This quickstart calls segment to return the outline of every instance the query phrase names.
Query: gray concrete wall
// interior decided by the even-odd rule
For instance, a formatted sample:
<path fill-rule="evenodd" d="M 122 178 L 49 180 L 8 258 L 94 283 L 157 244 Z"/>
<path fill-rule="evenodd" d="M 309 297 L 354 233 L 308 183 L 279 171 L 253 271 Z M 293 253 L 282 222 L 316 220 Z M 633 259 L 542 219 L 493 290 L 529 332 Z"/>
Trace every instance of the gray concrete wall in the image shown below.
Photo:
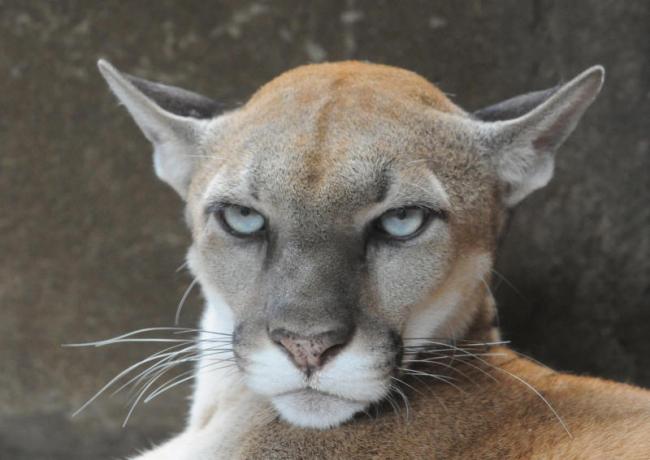
<path fill-rule="evenodd" d="M 93 65 L 103 55 L 127 71 L 194 89 L 233 102 L 244 100 L 256 87 L 286 69 L 311 61 L 357 58 L 406 67 L 430 78 L 470 110 L 530 89 L 545 88 L 597 62 L 606 65 L 608 76 L 603 94 L 560 153 L 554 183 L 523 203 L 514 218 L 497 267 L 505 279 L 496 288 L 504 331 L 516 347 L 558 368 L 650 385 L 650 217 L 648 111 L 650 2 L 638 1 L 381 1 L 166 1 L 0 1 L 0 363 L 0 458 L 60 459 L 107 458 L 123 454 L 180 427 L 188 389 L 179 390 L 140 410 L 126 429 L 120 428 L 126 397 L 100 400 L 75 420 L 69 414 L 115 373 L 147 352 L 143 347 L 131 346 L 86 350 L 61 349 L 60 343 L 108 337 L 134 328 L 169 324 L 189 277 L 174 270 L 181 264 L 189 238 L 182 221 L 181 204 L 172 191 L 154 179 L 149 146 L 106 89 Z M 201 303 L 195 295 L 186 307 L 185 324 L 192 324 Z"/>

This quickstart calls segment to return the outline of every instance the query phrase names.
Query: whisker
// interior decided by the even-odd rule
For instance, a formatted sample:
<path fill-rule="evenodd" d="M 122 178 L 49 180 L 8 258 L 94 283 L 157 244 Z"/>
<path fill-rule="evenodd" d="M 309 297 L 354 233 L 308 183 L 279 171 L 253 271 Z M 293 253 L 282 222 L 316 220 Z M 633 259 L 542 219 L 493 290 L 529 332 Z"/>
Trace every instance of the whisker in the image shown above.
<path fill-rule="evenodd" d="M 409 388 L 413 391 L 423 396 L 425 395 L 420 391 L 411 385 L 404 381 L 394 376 L 391 376 L 391 379 L 393 379 L 397 381 L 397 382 L 406 386 Z"/>
<path fill-rule="evenodd" d="M 451 370 L 459 374 L 465 378 L 471 383 L 479 387 L 479 384 L 474 380 L 466 373 L 457 367 L 450 364 L 439 361 L 415 360 L 403 361 L 406 362 L 417 362 L 424 363 L 422 362 L 428 363 L 434 365 L 442 366 Z"/>
<path fill-rule="evenodd" d="M 434 397 L 441 406 L 445 412 L 445 413 L 449 414 L 449 411 L 447 407 L 442 398 L 438 396 L 431 386 L 425 384 L 424 386 L 428 391 L 428 393 Z M 410 375 L 408 376 L 414 379 L 415 379 L 422 384 L 423 382 L 420 376 L 414 375 Z"/>
<path fill-rule="evenodd" d="M 235 358 L 215 358 L 215 354 L 228 353 L 233 350 L 221 350 L 214 348 L 206 351 L 200 350 L 197 351 L 189 350 L 189 356 L 165 362 L 162 361 L 152 366 L 133 378 L 123 386 L 124 387 L 134 382 L 132 395 L 133 395 L 138 391 L 138 387 L 142 385 L 148 378 L 153 379 L 166 373 L 173 368 L 188 363 L 195 362 L 199 362 L 205 357 L 212 357 L 211 361 L 216 363 L 231 362 Z M 116 391 L 122 390 L 121 388 Z"/>
<path fill-rule="evenodd" d="M 152 365 L 127 381 L 117 389 L 113 391 L 112 395 L 115 395 L 128 386 L 133 384 L 135 388 L 145 379 L 150 375 L 160 369 L 172 363 L 177 364 L 182 364 L 174 358 L 185 353 L 192 353 L 196 350 L 196 346 L 189 346 L 182 350 L 169 354 L 158 362 Z"/>
<path fill-rule="evenodd" d="M 126 338 L 128 339 L 123 339 L 112 341 L 112 344 L 123 343 L 145 343 L 149 342 L 160 343 L 194 343 L 194 340 L 188 339 L 181 339 L 159 338 Z M 105 344 L 94 345 L 97 346 L 102 346 Z"/>
<path fill-rule="evenodd" d="M 510 344 L 510 341 L 498 341 L 480 342 L 464 340 L 452 341 L 444 342 L 449 339 L 440 338 L 439 339 L 427 337 L 420 338 L 411 337 L 407 338 L 402 338 L 403 341 L 423 341 L 429 344 L 435 344 L 439 346 L 448 347 L 455 347 L 454 342 L 462 347 L 489 347 L 494 346 L 505 345 Z M 425 346 L 427 345 L 403 345 L 406 347 L 418 347 Z"/>
<path fill-rule="evenodd" d="M 128 380 L 112 391 L 111 395 L 115 395 L 129 386 L 133 386 L 133 394 L 131 406 L 124 421 L 123 426 L 127 424 L 135 409 L 150 388 L 169 371 L 179 366 L 200 361 L 205 357 L 209 358 L 212 366 L 218 364 L 225 368 L 230 367 L 235 367 L 236 363 L 232 354 L 232 334 L 196 328 L 176 327 L 152 327 L 135 330 L 107 339 L 82 343 L 63 344 L 64 347 L 102 347 L 110 345 L 126 343 L 162 343 L 171 345 L 157 351 L 120 371 L 104 385 L 80 407 L 71 416 L 76 416 L 117 383 L 129 376 Z M 148 395 L 147 400 L 152 399 L 183 380 L 175 377 L 173 382 L 168 382 L 156 388 L 154 396 Z M 163 332 L 175 335 L 181 334 L 198 334 L 195 336 L 183 338 L 165 337 L 152 337 L 145 334 Z M 140 370 L 136 375 L 130 376 L 132 372 L 146 364 L 150 364 L 144 370 Z"/>
<path fill-rule="evenodd" d="M 232 336 L 232 334 L 222 332 L 206 330 L 202 329 L 186 328 L 177 328 L 181 330 L 172 333 L 175 334 L 182 334 L 195 332 L 199 334 L 209 334 L 223 336 L 225 336 L 224 337 L 220 337 L 225 340 L 225 337 L 233 337 Z"/>
<path fill-rule="evenodd" d="M 398 418 L 399 416 L 399 407 L 394 400 L 392 395 L 390 393 L 386 396 L 385 400 L 389 403 L 393 410 L 393 411 Z M 391 391 L 392 389 L 392 384 L 390 387 Z"/>
<path fill-rule="evenodd" d="M 440 381 L 448 384 L 456 389 L 461 393 L 466 394 L 466 391 L 461 388 L 449 380 L 454 380 L 452 377 L 439 375 L 440 374 L 433 374 L 421 371 L 405 368 L 398 368 L 401 370 L 407 375 L 416 375 L 433 378 Z"/>
<path fill-rule="evenodd" d="M 199 370 L 205 370 L 212 367 L 215 364 L 221 364 L 223 365 L 210 370 L 217 370 L 226 368 L 234 365 L 234 362 L 230 362 L 224 365 L 223 362 L 215 361 L 199 368 L 190 370 L 182 373 L 172 379 L 169 380 L 149 394 L 143 402 L 147 403 L 159 396 L 161 394 L 185 382 L 193 379 Z M 189 377 L 180 378 L 183 376 L 187 376 L 189 373 Z"/>
<path fill-rule="evenodd" d="M 144 395 L 149 388 L 160 378 L 164 375 L 163 371 L 151 379 L 149 381 L 139 393 L 133 402 L 126 416 L 122 425 L 123 429 L 128 423 L 128 421 L 132 415 L 137 405 Z"/>
<path fill-rule="evenodd" d="M 390 385 L 391 389 L 401 397 L 404 402 L 405 408 L 405 421 L 408 421 L 410 417 L 410 409 L 407 397 L 404 393 L 398 386 L 394 385 Z M 390 377 L 393 378 L 395 377 Z"/>
<path fill-rule="evenodd" d="M 224 353 L 231 353 L 234 351 L 231 348 L 225 349 L 218 347 L 213 348 L 203 349 L 201 353 L 204 356 L 211 356 Z"/>
<path fill-rule="evenodd" d="M 537 396 L 548 408 L 556 418 L 569 437 L 573 439 L 573 437 L 566 424 L 562 418 L 559 414 L 551 404 L 534 386 L 519 376 L 500 367 L 492 365 L 492 364 L 480 358 L 476 358 L 485 364 L 508 375 L 521 383 L 525 386 Z"/>
<path fill-rule="evenodd" d="M 159 337 L 150 337 L 148 338 L 127 338 L 121 339 L 119 338 L 109 339 L 105 341 L 71 344 L 66 344 L 65 347 L 100 347 L 117 344 L 128 343 L 145 343 L 149 342 L 154 343 L 197 343 L 201 342 L 206 343 L 222 343 L 226 344 L 231 343 L 231 339 L 204 339 L 200 338 L 186 339 L 163 338 Z"/>
<path fill-rule="evenodd" d="M 101 395 L 116 382 L 133 370 L 145 363 L 159 358 L 155 354 L 138 362 L 130 366 L 124 370 L 119 373 L 114 377 L 98 391 L 78 409 L 72 414 L 73 417 L 77 415 L 81 412 L 87 407 Z M 170 349 L 174 347 L 170 347 Z"/>
<path fill-rule="evenodd" d="M 473 358 L 478 359 L 485 363 L 488 363 L 485 361 L 478 357 L 480 356 L 488 356 L 497 355 L 495 356 L 504 355 L 501 353 L 474 353 L 462 348 L 457 347 L 453 345 L 445 344 L 448 346 L 453 348 L 454 352 L 452 359 L 460 359 L 464 357 Z M 479 367 L 468 361 L 463 361 L 463 363 L 468 365 L 473 368 L 478 370 L 493 380 L 495 378 L 489 374 L 489 373 Z M 437 346 L 440 345 L 440 342 L 434 341 L 429 341 Z M 455 351 L 460 351 L 463 355 L 459 356 L 455 355 Z M 424 353 L 428 353 L 425 350 Z"/>
<path fill-rule="evenodd" d="M 171 369 L 182 363 L 195 361 L 199 358 L 198 355 L 194 355 L 194 356 L 180 360 L 177 362 L 165 364 L 162 368 L 152 374 L 147 381 L 143 383 L 142 387 L 138 392 L 137 388 L 134 388 L 134 393 L 130 400 L 131 406 L 122 426 L 125 427 L 138 404 L 150 388 Z M 142 382 L 144 382 L 143 378 Z"/>
<path fill-rule="evenodd" d="M 182 309 L 188 297 L 194 286 L 198 283 L 198 279 L 194 278 L 184 293 L 177 307 L 176 313 L 175 316 L 175 324 L 177 325 L 179 322 Z"/>
<path fill-rule="evenodd" d="M 492 267 L 491 272 L 496 275 L 512 289 L 517 295 L 522 300 L 528 305 L 532 303 L 530 299 L 523 294 L 517 287 L 502 274 L 497 271 L 497 270 L 493 268 Z"/>
<path fill-rule="evenodd" d="M 451 354 L 442 354 L 436 351 L 428 351 L 424 351 L 410 352 L 403 353 L 405 357 L 412 356 L 419 356 L 422 354 L 436 354 L 436 356 L 425 358 L 423 357 L 422 361 L 433 361 L 449 359 L 452 360 L 458 360 L 467 358 L 471 358 L 479 356 L 485 356 L 489 357 L 494 356 L 507 356 L 503 353 L 470 353 L 459 355 L 455 351 Z"/>
<path fill-rule="evenodd" d="M 204 332 L 231 337 L 232 334 L 210 331 L 206 331 L 199 329 L 176 327 L 150 327 L 129 332 L 112 338 L 96 341 L 77 343 L 63 344 L 62 347 L 88 347 L 92 346 L 96 347 L 100 347 L 113 344 L 127 338 L 140 334 L 144 334 L 150 332 L 165 332 L 165 331 L 182 333 L 199 332 Z"/>
<path fill-rule="evenodd" d="M 515 350 L 510 350 L 513 352 L 518 356 L 525 359 L 529 360 L 542 367 L 548 370 L 552 370 L 552 368 L 536 359 L 521 352 L 519 352 Z"/>
<path fill-rule="evenodd" d="M 428 342 L 434 345 L 439 346 L 453 347 L 453 349 L 465 354 L 490 367 L 504 373 L 518 381 L 525 386 L 531 391 L 545 404 L 555 417 L 568 435 L 572 438 L 572 436 L 566 424 L 559 414 L 546 398 L 532 385 L 521 377 L 502 368 L 492 364 L 480 357 L 489 354 L 487 353 L 472 353 L 462 348 L 456 347 L 452 345 L 430 340 Z M 463 361 L 463 363 L 471 366 L 494 379 L 494 377 L 484 370 L 468 361 Z M 410 373 L 415 372 L 411 369 L 405 368 L 399 368 L 405 371 L 405 373 Z M 501 353 L 496 353 L 496 355 L 504 355 Z M 432 353 L 438 352 L 437 350 L 433 350 Z"/>
<path fill-rule="evenodd" d="M 450 343 L 448 343 L 432 340 L 421 339 L 421 341 L 425 342 L 432 345 L 439 347 L 441 347 L 445 350 L 451 350 L 458 351 L 465 354 L 471 354 L 470 352 L 461 347 L 459 347 Z"/>

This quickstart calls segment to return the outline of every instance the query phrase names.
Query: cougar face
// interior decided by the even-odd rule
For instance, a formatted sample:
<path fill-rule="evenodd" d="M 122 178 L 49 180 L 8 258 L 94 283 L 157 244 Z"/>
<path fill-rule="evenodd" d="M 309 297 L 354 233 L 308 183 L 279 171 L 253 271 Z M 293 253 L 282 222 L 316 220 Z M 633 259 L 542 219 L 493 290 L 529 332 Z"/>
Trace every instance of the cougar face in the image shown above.
<path fill-rule="evenodd" d="M 193 242 L 188 255 L 189 266 L 204 290 L 211 315 L 219 319 L 210 326 L 232 334 L 234 357 L 244 382 L 254 391 L 269 398 L 283 418 L 296 425 L 323 428 L 339 424 L 388 395 L 402 363 L 403 344 L 417 345 L 433 338 L 461 339 L 485 307 L 486 289 L 496 240 L 507 208 L 551 179 L 554 149 L 565 139 L 601 87 L 602 69 L 591 69 L 563 87 L 510 100 L 472 116 L 455 106 L 438 89 L 417 75 L 400 69 L 354 62 L 301 67 L 285 74 L 263 87 L 240 109 L 217 116 L 213 102 L 196 94 L 122 75 L 105 62 L 99 62 L 103 75 L 154 145 L 156 172 L 185 198 Z"/>

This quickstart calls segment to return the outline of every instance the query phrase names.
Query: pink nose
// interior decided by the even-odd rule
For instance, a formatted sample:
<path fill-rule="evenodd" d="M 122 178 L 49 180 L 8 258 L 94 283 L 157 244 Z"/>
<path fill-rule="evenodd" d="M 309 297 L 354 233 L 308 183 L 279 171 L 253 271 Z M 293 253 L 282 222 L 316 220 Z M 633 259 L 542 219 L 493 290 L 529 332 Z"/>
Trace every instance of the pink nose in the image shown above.
<path fill-rule="evenodd" d="M 289 332 L 283 329 L 278 329 L 271 332 L 271 339 L 286 350 L 297 367 L 308 374 L 321 368 L 326 362 L 332 358 L 343 348 L 350 338 L 350 335 L 347 329 L 335 330 L 330 331 L 313 336 L 307 337 L 300 336 Z"/>

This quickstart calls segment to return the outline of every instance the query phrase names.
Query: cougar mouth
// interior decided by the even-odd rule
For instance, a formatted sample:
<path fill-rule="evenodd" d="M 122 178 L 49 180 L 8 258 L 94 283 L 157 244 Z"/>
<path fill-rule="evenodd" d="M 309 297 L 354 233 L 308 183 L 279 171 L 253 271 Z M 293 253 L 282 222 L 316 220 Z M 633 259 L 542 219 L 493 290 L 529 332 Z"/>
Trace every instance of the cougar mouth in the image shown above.
<path fill-rule="evenodd" d="M 337 395 L 330 392 L 316 389 L 310 386 L 310 387 L 303 388 L 290 391 L 276 395 L 275 397 L 281 397 L 289 395 L 307 395 L 310 397 L 316 398 L 320 396 L 334 398 L 339 399 L 344 401 L 357 402 L 364 402 L 371 403 L 368 401 L 358 400 L 342 396 Z"/>
<path fill-rule="evenodd" d="M 333 398 L 354 403 L 363 403 L 370 404 L 374 401 L 360 399 L 356 399 L 335 394 L 331 392 L 320 390 L 310 386 L 307 387 L 293 390 L 278 394 L 273 397 L 275 398 L 287 396 L 307 396 L 310 398 L 316 398 L 320 397 L 329 398 Z"/>

